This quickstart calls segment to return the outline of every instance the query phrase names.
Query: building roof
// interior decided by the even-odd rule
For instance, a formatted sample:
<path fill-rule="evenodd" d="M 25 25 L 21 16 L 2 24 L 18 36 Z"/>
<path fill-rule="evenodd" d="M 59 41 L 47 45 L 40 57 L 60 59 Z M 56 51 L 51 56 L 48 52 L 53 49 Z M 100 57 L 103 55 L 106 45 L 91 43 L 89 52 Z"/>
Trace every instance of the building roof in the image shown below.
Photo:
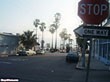
<path fill-rule="evenodd" d="M 17 37 L 19 35 L 15 35 L 11 33 L 2 32 L 4 33 L 0 33 L 0 35 L 9 36 L 13 37 Z"/>

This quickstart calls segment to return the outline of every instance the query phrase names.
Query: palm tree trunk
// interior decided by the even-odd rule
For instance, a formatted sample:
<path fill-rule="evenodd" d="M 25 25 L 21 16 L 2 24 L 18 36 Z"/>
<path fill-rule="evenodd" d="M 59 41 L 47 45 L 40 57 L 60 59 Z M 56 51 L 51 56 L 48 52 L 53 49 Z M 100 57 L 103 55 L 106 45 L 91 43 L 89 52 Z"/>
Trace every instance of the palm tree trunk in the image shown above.
<path fill-rule="evenodd" d="M 65 39 L 63 42 L 63 49 L 65 49 Z"/>
<path fill-rule="evenodd" d="M 38 38 L 37 31 L 37 27 L 36 30 L 36 35 L 37 39 L 36 37 L 36 42 L 38 42 Z"/>
<path fill-rule="evenodd" d="M 44 44 L 43 35 L 43 30 L 42 32 L 42 37 L 41 46 L 42 50 L 44 48 Z"/>
<path fill-rule="evenodd" d="M 56 35 L 55 46 L 55 51 L 57 48 L 57 28 L 56 30 Z"/>
<path fill-rule="evenodd" d="M 53 33 L 52 35 L 52 50 L 53 48 Z"/>

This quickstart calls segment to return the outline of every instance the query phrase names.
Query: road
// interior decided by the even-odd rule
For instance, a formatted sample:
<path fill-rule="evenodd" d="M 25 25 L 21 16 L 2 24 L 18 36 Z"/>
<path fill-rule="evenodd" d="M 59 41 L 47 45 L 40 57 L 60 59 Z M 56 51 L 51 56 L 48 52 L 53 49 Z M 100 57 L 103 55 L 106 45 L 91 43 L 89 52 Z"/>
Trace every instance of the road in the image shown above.
<path fill-rule="evenodd" d="M 76 64 L 69 64 L 65 62 L 65 55 L 67 54 L 61 53 L 62 54 L 54 53 L 52 54 L 41 55 L 35 56 L 28 56 L 22 57 L 24 56 L 18 57 L 11 57 L 1 58 L 0 61 L 0 77 L 3 78 L 19 78 L 20 82 L 68 82 L 72 80 L 72 74 L 74 74 L 74 69 Z"/>
<path fill-rule="evenodd" d="M 28 56 L 22 56 L 10 57 L 6 57 L 0 58 L 0 78 L 15 78 L 19 79 L 20 82 L 85 82 L 85 77 L 86 72 L 81 70 L 77 70 L 75 69 L 76 65 L 75 63 L 70 64 L 65 62 L 65 58 L 66 54 L 64 53 L 49 53 L 44 55 Z M 98 76 L 97 77 L 98 73 L 100 72 L 97 72 L 97 75 L 94 73 L 92 73 L 92 75 L 96 75 L 97 78 Z M 91 82 L 98 82 L 97 80 L 95 81 L 92 80 Z M 107 78 L 107 81 L 104 82 L 108 82 L 110 81 L 110 78 L 109 81 L 108 80 Z M 96 78 L 92 76 L 92 79 Z M 99 78 L 97 79 L 101 82 Z M 106 76 L 106 72 L 104 72 L 105 74 Z M 103 80 L 102 78 L 101 80 Z"/>

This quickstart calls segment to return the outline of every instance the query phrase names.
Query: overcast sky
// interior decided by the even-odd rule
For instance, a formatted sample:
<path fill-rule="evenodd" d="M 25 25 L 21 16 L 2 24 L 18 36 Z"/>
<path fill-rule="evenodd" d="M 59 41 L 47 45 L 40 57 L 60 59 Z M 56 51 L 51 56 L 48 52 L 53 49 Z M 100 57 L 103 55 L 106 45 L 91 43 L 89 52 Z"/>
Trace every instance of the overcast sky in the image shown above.
<path fill-rule="evenodd" d="M 77 15 L 77 8 L 79 0 L 0 0 L 0 32 L 16 33 L 23 33 L 23 31 L 32 30 L 36 29 L 35 28 L 33 24 L 33 21 L 36 19 L 40 19 L 41 22 L 45 22 L 47 28 L 53 23 L 54 19 L 54 14 L 58 12 L 59 13 L 61 13 L 60 28 L 59 26 L 58 32 L 60 32 L 62 28 L 67 28 L 68 32 L 74 35 L 73 30 L 73 29 L 77 28 L 78 24 L 79 26 L 81 21 L 80 19 Z M 46 28 L 45 34 L 48 34 L 48 36 L 44 36 L 46 41 L 47 40 L 50 39 L 50 35 L 51 36 L 47 29 Z M 39 32 L 39 38 L 41 35 L 40 30 Z"/>

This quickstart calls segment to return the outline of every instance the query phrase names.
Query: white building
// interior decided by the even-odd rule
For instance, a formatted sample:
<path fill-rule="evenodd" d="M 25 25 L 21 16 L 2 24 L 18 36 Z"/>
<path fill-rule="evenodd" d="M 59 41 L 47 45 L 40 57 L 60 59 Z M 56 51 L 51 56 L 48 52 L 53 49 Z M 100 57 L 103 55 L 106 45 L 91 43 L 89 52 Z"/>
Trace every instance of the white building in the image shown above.
<path fill-rule="evenodd" d="M 16 50 L 18 46 L 19 39 L 17 35 L 14 35 L 10 33 L 0 33 L 0 56 L 7 55 L 15 55 L 16 54 Z"/>

